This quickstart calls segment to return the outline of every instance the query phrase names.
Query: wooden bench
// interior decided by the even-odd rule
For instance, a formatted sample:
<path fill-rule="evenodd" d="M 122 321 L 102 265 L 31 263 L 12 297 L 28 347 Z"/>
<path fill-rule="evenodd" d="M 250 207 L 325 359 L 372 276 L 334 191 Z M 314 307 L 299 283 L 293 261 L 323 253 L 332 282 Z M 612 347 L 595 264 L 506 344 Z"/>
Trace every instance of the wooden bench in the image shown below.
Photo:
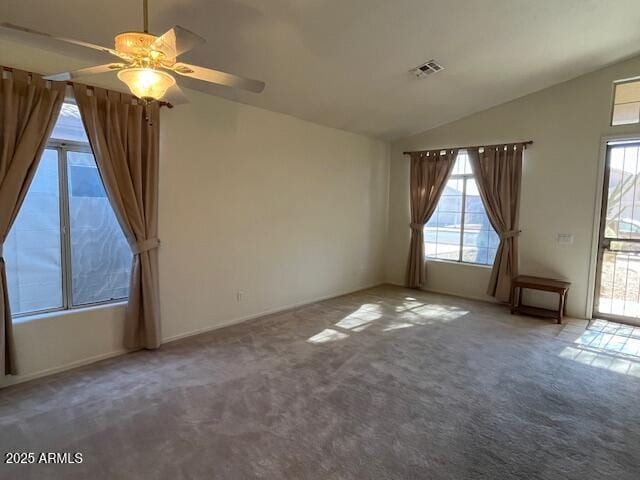
<path fill-rule="evenodd" d="M 570 286 L 569 282 L 546 278 L 523 275 L 519 275 L 512 280 L 511 291 L 511 314 L 517 313 L 555 319 L 558 324 L 562 323 L 563 314 L 566 314 L 566 303 L 567 293 Z M 522 301 L 523 289 L 530 289 L 555 293 L 559 294 L 558 309 L 555 310 L 523 305 Z"/>

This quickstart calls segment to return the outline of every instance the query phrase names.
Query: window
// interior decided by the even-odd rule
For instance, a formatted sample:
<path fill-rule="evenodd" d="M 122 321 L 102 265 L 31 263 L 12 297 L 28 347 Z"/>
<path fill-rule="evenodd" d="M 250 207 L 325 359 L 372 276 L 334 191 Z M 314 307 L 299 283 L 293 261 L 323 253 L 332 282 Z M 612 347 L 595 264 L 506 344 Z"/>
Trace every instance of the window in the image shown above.
<path fill-rule="evenodd" d="M 632 81 L 622 81 L 614 84 L 614 97 L 611 123 L 613 126 L 629 124 L 640 123 L 640 80 L 634 80 Z"/>
<path fill-rule="evenodd" d="M 4 248 L 11 309 L 14 315 L 66 309 L 127 298 L 132 254 L 108 200 L 76 106 L 65 102 L 43 155 L 21 209 L 4 244 Z"/>
<path fill-rule="evenodd" d="M 434 213 L 424 228 L 425 254 L 428 258 L 487 265 L 493 264 L 499 242 L 499 238 L 490 223 L 479 194 L 466 152 L 459 152 L 453 170 Z"/>

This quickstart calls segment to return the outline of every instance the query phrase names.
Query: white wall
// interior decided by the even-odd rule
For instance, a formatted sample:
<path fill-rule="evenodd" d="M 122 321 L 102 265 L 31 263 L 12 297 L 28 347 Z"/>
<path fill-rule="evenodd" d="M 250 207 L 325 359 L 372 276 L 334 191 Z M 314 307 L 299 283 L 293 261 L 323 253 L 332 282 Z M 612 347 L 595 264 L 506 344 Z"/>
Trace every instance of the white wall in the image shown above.
<path fill-rule="evenodd" d="M 163 339 L 173 339 L 287 307 L 364 288 L 384 281 L 384 249 L 388 201 L 389 147 L 387 143 L 196 92 L 187 92 L 192 103 L 161 112 L 160 234 L 160 278 Z M 4 380 L 8 384 L 122 352 L 123 305 L 69 313 L 47 315 L 15 324 L 20 376 Z M 37 70 L 42 59 L 26 54 L 26 50 L 1 50 L 0 64 Z M 237 302 L 237 291 L 245 292 L 241 302 Z"/>
<path fill-rule="evenodd" d="M 520 273 L 564 278 L 572 282 L 568 300 L 568 314 L 582 317 L 586 314 L 588 293 L 591 288 L 588 282 L 596 199 L 599 187 L 598 182 L 600 147 L 603 136 L 623 134 L 640 133 L 638 125 L 609 127 L 612 87 L 612 81 L 640 76 L 640 57 L 626 61 L 425 132 L 393 143 L 391 164 L 387 277 L 392 283 L 403 284 L 409 240 L 408 157 L 401 152 L 409 150 L 533 140 L 534 144 L 525 152 L 523 173 L 521 207 Z M 472 297 L 488 299 L 485 292 L 490 273 L 489 268 L 428 261 L 426 289 Z M 556 244 L 557 233 L 575 234 L 575 244 L 563 246 Z"/>
<path fill-rule="evenodd" d="M 248 316 L 379 283 L 384 279 L 384 248 L 388 194 L 389 146 L 383 142 L 305 122 L 286 116 L 193 92 L 190 103 L 162 113 L 160 201 L 160 230 L 162 245 L 160 258 L 163 332 L 166 339 Z M 237 302 L 237 291 L 244 292 L 243 301 Z"/>

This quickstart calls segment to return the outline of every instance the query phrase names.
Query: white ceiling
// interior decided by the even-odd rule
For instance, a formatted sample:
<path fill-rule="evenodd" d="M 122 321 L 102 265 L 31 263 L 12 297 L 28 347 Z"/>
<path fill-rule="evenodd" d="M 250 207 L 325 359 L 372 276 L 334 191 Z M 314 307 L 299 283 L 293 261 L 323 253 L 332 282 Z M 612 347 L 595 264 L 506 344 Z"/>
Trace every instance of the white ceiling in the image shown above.
<path fill-rule="evenodd" d="M 268 86 L 260 95 L 214 87 L 211 93 L 333 127 L 390 140 L 417 133 L 640 53 L 640 0 L 390 0 L 149 0 L 151 32 L 159 34 L 177 23 L 207 38 L 208 43 L 185 55 L 182 60 L 263 80 Z M 109 46 L 116 32 L 141 29 L 141 0 L 78 1 L 2 0 L 0 20 Z M 447 70 L 418 81 L 408 70 L 435 57 Z M 51 66 L 42 65 L 43 73 L 53 73 Z"/>

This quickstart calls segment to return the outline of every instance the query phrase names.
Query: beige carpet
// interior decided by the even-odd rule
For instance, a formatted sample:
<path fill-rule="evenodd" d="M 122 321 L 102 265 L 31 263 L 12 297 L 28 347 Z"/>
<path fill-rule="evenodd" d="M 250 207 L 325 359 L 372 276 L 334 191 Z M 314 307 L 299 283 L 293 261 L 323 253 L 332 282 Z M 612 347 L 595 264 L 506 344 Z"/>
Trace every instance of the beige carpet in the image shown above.
<path fill-rule="evenodd" d="M 0 391 L 0 444 L 2 451 L 83 453 L 83 463 L 70 465 L 0 465 L 0 477 L 15 479 L 408 479 L 640 479 L 640 375 L 631 332 L 621 348 L 604 348 L 605 325 L 584 332 L 584 321 L 557 326 L 542 320 L 507 315 L 505 307 L 392 287 L 380 287 L 169 344 L 156 352 L 140 352 Z"/>

